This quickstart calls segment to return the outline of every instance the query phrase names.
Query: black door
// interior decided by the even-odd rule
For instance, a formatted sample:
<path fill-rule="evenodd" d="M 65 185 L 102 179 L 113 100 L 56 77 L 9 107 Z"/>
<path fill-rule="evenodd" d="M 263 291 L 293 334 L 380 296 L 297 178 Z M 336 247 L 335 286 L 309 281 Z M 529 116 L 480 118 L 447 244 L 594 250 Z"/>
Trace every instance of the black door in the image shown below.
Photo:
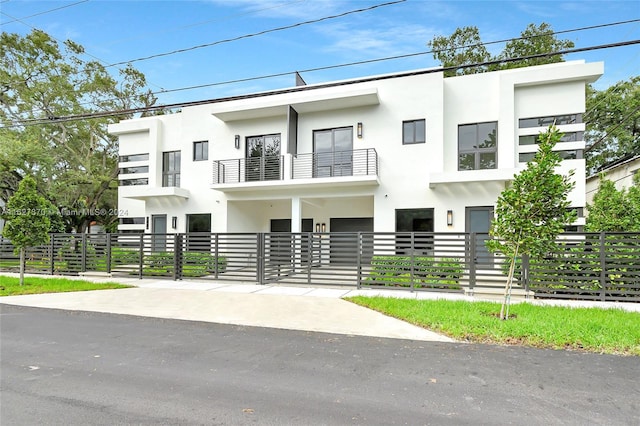
<path fill-rule="evenodd" d="M 466 233 L 476 233 L 475 246 L 475 251 L 476 255 L 474 260 L 477 265 L 483 265 L 492 267 L 494 263 L 494 258 L 491 252 L 490 253 L 486 246 L 486 242 L 489 237 L 489 232 L 494 213 L 492 205 L 487 207 L 466 207 Z"/>

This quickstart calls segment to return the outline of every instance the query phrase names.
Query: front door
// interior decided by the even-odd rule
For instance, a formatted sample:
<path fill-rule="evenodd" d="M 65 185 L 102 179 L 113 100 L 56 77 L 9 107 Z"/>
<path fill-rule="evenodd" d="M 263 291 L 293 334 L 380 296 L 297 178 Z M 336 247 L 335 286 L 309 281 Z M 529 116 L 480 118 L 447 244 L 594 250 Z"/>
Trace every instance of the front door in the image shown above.
<path fill-rule="evenodd" d="M 273 134 L 269 135 L 247 137 L 246 150 L 246 165 L 245 176 L 247 181 L 279 180 L 281 175 L 280 164 L 280 145 L 281 139 L 280 134 Z"/>
<path fill-rule="evenodd" d="M 162 252 L 166 250 L 167 215 L 152 215 L 152 234 L 154 234 L 152 238 L 152 250 L 155 252 Z"/>
<path fill-rule="evenodd" d="M 494 211 L 492 206 L 486 207 L 466 207 L 466 233 L 475 233 L 476 235 L 475 251 L 476 255 L 474 260 L 476 264 L 481 265 L 493 266 L 494 259 L 492 253 L 486 248 L 486 242 L 489 238 L 489 232 L 494 215 Z"/>
<path fill-rule="evenodd" d="M 314 177 L 352 176 L 353 172 L 353 140 L 352 142 L 353 131 L 352 127 L 340 128 L 314 131 Z"/>

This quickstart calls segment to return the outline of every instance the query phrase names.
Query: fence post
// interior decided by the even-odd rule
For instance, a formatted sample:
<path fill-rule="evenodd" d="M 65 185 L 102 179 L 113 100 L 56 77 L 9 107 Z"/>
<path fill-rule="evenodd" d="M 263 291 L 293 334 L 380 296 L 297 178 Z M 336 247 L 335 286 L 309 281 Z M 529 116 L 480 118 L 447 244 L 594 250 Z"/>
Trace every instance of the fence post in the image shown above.
<path fill-rule="evenodd" d="M 605 232 L 600 232 L 599 239 L 599 258 L 601 271 L 600 272 L 600 277 L 601 293 L 600 297 L 601 301 L 606 301 L 606 287 L 607 283 L 606 278 L 606 250 L 605 241 L 606 237 Z"/>
<path fill-rule="evenodd" d="M 50 275 L 54 275 L 55 269 L 55 241 L 54 243 L 55 238 L 55 234 L 51 234 L 50 249 Z"/>
<path fill-rule="evenodd" d="M 86 233 L 82 233 L 82 237 L 81 242 L 82 246 L 81 255 L 81 272 L 86 272 L 86 267 L 87 247 L 87 235 Z"/>
<path fill-rule="evenodd" d="M 476 282 L 476 234 L 474 231 L 467 235 L 469 236 L 469 250 L 468 252 L 469 256 L 468 260 L 469 268 L 469 291 L 472 296 L 473 292 Z"/>
<path fill-rule="evenodd" d="M 214 237 L 214 275 L 215 279 L 218 279 L 219 269 L 219 237 L 218 239 L 219 234 L 215 232 Z"/>
<path fill-rule="evenodd" d="M 357 289 L 361 289 L 362 275 L 362 253 L 364 249 L 363 244 L 362 233 L 358 232 L 357 236 L 358 240 L 357 257 Z"/>
<path fill-rule="evenodd" d="M 415 266 L 414 268 L 415 262 L 415 233 L 411 231 L 410 238 L 410 291 L 414 293 Z"/>
<path fill-rule="evenodd" d="M 256 270 L 256 278 L 259 285 L 264 285 L 264 277 L 265 273 L 264 269 L 265 269 L 264 265 L 265 247 L 265 237 L 264 233 L 259 233 L 256 235 L 257 239 L 257 247 Z"/>
<path fill-rule="evenodd" d="M 176 233 L 174 236 L 173 249 L 174 247 L 174 258 L 173 279 L 174 281 L 182 279 L 182 239 L 180 234 Z"/>
<path fill-rule="evenodd" d="M 144 252 L 144 242 L 143 237 L 144 239 L 144 233 L 141 233 L 139 239 L 139 279 L 143 279 L 143 272 Z"/>
<path fill-rule="evenodd" d="M 530 259 L 528 254 L 522 255 L 521 269 L 521 276 L 522 284 L 524 288 L 525 292 L 525 298 L 529 297 L 528 296 L 529 288 L 529 275 Z"/>
<path fill-rule="evenodd" d="M 111 273 L 111 265 L 112 255 L 111 251 L 112 245 L 111 239 L 112 241 L 112 234 L 107 232 L 106 236 L 107 236 L 106 257 L 106 273 L 109 274 Z"/>

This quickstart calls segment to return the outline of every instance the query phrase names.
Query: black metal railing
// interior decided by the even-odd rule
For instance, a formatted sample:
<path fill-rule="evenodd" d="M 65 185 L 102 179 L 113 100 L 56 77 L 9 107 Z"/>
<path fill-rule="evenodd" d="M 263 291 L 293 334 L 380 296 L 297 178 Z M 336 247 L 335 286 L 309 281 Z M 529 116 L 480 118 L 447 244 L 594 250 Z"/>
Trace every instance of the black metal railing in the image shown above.
<path fill-rule="evenodd" d="M 378 157 L 375 149 L 370 148 L 360 150 L 297 154 L 292 161 L 292 179 L 301 179 L 330 177 L 353 176 L 374 176 L 378 174 Z"/>
<path fill-rule="evenodd" d="M 282 180 L 284 176 L 284 157 L 280 156 L 267 156 L 263 157 L 239 158 L 238 159 L 218 160 L 213 161 L 213 184 L 224 184 L 233 183 L 252 182 L 273 181 Z"/>
<path fill-rule="evenodd" d="M 51 234 L 49 244 L 27 249 L 25 264 L 26 272 L 45 274 L 77 274 L 90 271 L 104 272 L 113 275 L 144 277 L 164 277 L 176 280 L 187 278 L 240 281 L 264 284 L 344 285 L 362 288 L 409 289 L 413 291 L 451 291 L 472 294 L 483 293 L 504 288 L 509 265 L 507 259 L 489 252 L 484 245 L 489 235 L 472 233 L 388 233 L 356 232 L 352 233 L 220 233 L 160 234 Z M 521 258 L 517 260 L 515 274 L 515 289 L 523 294 L 539 298 L 553 298 L 610 301 L 640 302 L 640 233 L 566 233 L 558 238 L 555 251 L 540 259 Z M 18 272 L 21 261 L 9 241 L 0 238 L 0 271 Z"/>

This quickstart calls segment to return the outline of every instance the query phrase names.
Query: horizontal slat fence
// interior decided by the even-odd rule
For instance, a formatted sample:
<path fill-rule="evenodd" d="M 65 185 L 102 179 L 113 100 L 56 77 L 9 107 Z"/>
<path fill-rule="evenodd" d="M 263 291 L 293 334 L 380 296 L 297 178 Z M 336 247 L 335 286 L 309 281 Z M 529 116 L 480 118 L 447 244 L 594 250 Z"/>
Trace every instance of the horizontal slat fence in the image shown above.
<path fill-rule="evenodd" d="M 166 278 L 175 280 L 188 279 L 238 281 L 262 284 L 283 284 L 325 286 L 346 286 L 363 288 L 408 289 L 415 291 L 441 291 L 471 294 L 500 294 L 506 280 L 508 261 L 486 250 L 487 234 L 463 233 L 390 233 L 357 232 L 353 233 L 211 233 L 170 234 L 52 234 L 48 244 L 26 250 L 25 272 L 44 274 L 72 274 L 100 272 L 117 276 Z M 626 233 L 566 233 L 558 238 L 555 250 L 542 259 L 517 259 L 514 291 L 532 297 L 640 302 L 640 234 Z M 18 272 L 19 258 L 8 241 L 0 238 L 0 270 Z"/>

